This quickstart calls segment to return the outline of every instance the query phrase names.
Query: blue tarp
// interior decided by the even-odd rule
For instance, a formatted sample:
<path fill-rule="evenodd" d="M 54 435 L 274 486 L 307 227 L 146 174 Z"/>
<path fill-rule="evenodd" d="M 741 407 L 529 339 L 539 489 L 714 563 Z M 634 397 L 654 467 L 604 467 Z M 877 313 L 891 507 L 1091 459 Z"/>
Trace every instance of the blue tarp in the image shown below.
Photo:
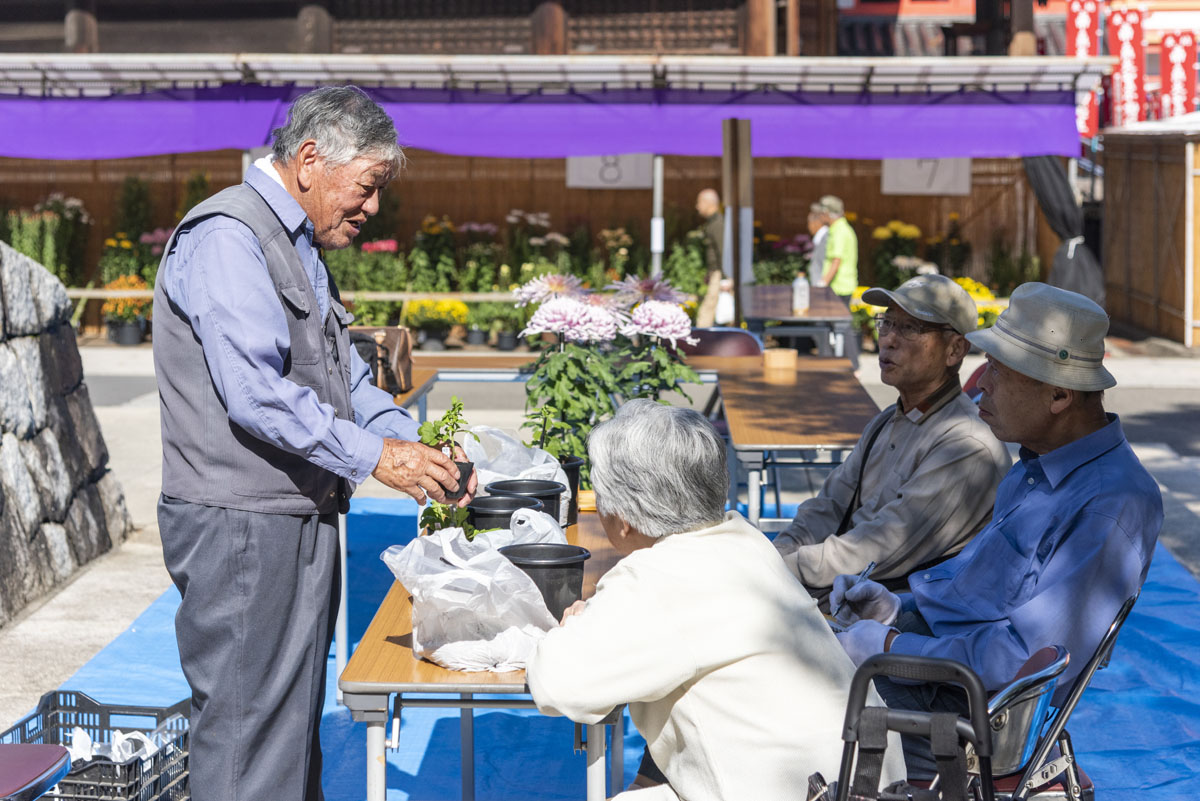
<path fill-rule="evenodd" d="M 1194 795 L 1193 765 L 1200 757 L 1200 585 L 1160 544 L 1141 597 L 1118 640 L 1111 666 L 1097 675 L 1069 725 L 1081 763 L 1096 783 L 1099 800 L 1132 797 L 1157 801 L 1189 801 Z M 476 768 L 479 799 L 580 798 L 584 796 L 584 757 L 571 752 L 572 724 L 560 718 L 545 718 L 533 712 L 495 711 L 476 714 Z M 156 601 L 125 631 L 63 685 L 108 703 L 169 704 L 189 694 L 179 666 L 172 625 L 179 596 L 173 588 Z M 459 742 L 456 710 L 405 710 L 399 752 L 388 752 L 389 799 L 454 799 L 459 797 Z M 414 522 L 399 522 L 384 509 L 355 502 L 362 516 L 350 520 L 351 627 L 360 632 L 391 580 L 377 557 L 384 546 L 410 537 Z M 336 682 L 331 658 L 322 731 L 325 794 L 332 801 L 350 801 L 365 798 L 365 729 L 334 703 Z M 626 777 L 631 779 L 644 743 L 626 721 Z"/>

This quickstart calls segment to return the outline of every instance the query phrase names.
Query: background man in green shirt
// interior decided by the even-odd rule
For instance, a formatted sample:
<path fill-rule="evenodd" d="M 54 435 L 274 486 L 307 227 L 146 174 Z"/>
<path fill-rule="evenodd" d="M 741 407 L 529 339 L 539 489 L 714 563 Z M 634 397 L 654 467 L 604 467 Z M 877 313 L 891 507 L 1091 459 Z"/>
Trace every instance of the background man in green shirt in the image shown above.
<path fill-rule="evenodd" d="M 848 305 L 850 301 L 850 297 L 858 286 L 857 264 L 858 260 L 858 246 L 857 237 L 851 225 L 844 217 L 844 205 L 842 200 L 836 196 L 826 195 L 818 201 L 826 213 L 826 223 L 829 227 L 825 246 L 823 282 Z"/>

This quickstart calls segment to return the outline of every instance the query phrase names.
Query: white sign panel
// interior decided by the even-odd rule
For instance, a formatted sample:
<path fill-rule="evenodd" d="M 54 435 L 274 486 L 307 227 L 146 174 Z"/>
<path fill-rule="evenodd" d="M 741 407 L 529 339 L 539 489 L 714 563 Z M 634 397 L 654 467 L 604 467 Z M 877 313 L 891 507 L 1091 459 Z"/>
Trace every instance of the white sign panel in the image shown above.
<path fill-rule="evenodd" d="M 881 192 L 885 195 L 969 195 L 971 191 L 971 158 L 966 158 L 925 159 L 883 159 L 882 164 Z"/>
<path fill-rule="evenodd" d="M 647 189 L 652 188 L 653 155 L 641 153 L 591 157 L 567 157 L 566 184 L 568 188 Z"/>

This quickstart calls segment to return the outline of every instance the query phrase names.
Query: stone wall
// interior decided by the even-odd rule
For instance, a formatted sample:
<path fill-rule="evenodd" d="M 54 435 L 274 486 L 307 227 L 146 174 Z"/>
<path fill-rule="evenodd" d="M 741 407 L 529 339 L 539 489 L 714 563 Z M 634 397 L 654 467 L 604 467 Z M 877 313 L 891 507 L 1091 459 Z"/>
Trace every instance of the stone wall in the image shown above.
<path fill-rule="evenodd" d="M 71 305 L 62 284 L 40 265 L 0 241 L 0 627 L 33 601 L 66 580 L 81 566 L 122 541 L 132 526 L 121 488 L 107 467 L 108 453 L 92 408 L 70 319 Z"/>

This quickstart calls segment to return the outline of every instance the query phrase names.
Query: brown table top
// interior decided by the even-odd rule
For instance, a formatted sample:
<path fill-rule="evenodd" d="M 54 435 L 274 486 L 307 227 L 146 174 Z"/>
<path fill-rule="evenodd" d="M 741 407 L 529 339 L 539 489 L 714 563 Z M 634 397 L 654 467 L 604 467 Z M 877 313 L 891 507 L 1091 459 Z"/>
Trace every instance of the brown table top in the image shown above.
<path fill-rule="evenodd" d="M 828 287 L 810 287 L 810 304 L 806 313 L 798 316 L 770 313 L 757 309 L 751 298 L 747 300 L 745 314 L 746 319 L 779 321 L 784 323 L 810 321 L 849 321 L 852 315 L 844 302 Z M 786 289 L 790 293 L 790 286 Z"/>
<path fill-rule="evenodd" d="M 853 447 L 869 422 L 878 412 L 877 406 L 850 370 L 848 361 L 837 359 L 799 360 L 796 370 L 767 370 L 759 365 L 728 365 L 718 371 L 719 388 L 734 450 L 794 450 Z"/>
<path fill-rule="evenodd" d="M 395 581 L 339 679 L 339 686 L 344 693 L 439 692 L 461 693 L 465 692 L 526 693 L 524 671 L 501 673 L 451 671 L 415 656 L 412 649 L 412 614 L 411 595 L 399 582 Z M 586 547 L 593 555 L 585 562 L 584 597 L 590 597 L 595 591 L 596 582 L 621 558 L 607 540 L 596 512 L 580 512 L 578 525 L 566 529 L 568 542 Z"/>

